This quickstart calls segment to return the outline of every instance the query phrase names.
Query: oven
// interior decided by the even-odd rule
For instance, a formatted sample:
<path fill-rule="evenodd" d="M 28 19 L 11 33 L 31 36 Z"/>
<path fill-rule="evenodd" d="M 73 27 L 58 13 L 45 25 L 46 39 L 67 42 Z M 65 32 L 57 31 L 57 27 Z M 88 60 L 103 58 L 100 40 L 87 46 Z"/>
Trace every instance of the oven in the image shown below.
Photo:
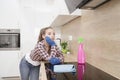
<path fill-rule="evenodd" d="M 15 50 L 20 49 L 20 29 L 0 29 L 0 50 Z"/>

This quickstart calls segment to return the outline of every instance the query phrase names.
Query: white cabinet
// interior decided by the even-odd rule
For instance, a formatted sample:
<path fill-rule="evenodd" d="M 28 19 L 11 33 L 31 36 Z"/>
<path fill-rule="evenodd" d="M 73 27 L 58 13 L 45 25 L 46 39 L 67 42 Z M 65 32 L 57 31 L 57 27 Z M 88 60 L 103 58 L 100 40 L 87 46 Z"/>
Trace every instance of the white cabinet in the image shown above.
<path fill-rule="evenodd" d="M 4 77 L 17 76 L 19 75 L 19 51 L 0 51 L 0 77 Z"/>

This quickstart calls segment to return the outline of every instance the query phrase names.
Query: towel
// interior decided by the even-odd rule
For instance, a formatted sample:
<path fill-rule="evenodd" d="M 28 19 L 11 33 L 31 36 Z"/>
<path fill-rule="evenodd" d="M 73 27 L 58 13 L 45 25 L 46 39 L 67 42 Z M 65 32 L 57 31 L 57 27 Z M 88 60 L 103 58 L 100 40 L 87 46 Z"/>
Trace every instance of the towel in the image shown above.
<path fill-rule="evenodd" d="M 54 72 L 58 73 L 71 72 L 76 72 L 76 70 L 75 65 L 71 64 L 62 64 L 60 65 L 54 65 Z"/>

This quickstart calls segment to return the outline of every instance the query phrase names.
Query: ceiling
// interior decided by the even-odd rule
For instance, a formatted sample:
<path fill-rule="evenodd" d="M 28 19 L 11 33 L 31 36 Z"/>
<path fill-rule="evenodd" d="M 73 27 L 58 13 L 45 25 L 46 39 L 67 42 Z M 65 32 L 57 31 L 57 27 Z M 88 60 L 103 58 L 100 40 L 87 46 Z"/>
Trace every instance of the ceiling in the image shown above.
<path fill-rule="evenodd" d="M 54 20 L 50 20 L 51 22 L 51 26 L 59 26 L 63 25 L 72 20 L 76 18 L 81 15 L 81 13 L 80 9 L 78 9 L 72 13 L 70 15 L 69 13 L 66 5 L 64 0 L 20 0 L 20 2 L 24 8 L 27 8 L 34 9 L 34 11 L 41 13 L 42 11 L 43 14 L 56 15 L 55 18 L 52 18 Z M 45 15 L 39 14 L 43 16 Z M 40 17 L 39 17 L 39 19 L 42 19 Z M 50 18 L 46 18 L 46 19 L 50 19 Z M 37 20 L 39 21 L 41 20 L 39 20 Z"/>
<path fill-rule="evenodd" d="M 31 27 L 44 27 L 52 25 L 53 26 L 59 26 L 63 25 L 72 20 L 80 15 L 81 15 L 81 14 L 80 10 L 76 10 L 74 13 L 70 14 L 69 13 L 69 12 L 65 3 L 64 0 L 11 0 L 13 2 L 10 2 L 10 0 L 4 0 L 0 0 L 0 10 L 2 10 L 2 12 L 0 16 L 3 17 L 0 20 L 2 20 L 0 24 L 6 23 L 6 21 L 11 24 L 15 24 L 15 25 L 23 22 L 24 23 L 28 24 Z M 12 20 L 9 19 L 13 18 L 12 19 Z"/>

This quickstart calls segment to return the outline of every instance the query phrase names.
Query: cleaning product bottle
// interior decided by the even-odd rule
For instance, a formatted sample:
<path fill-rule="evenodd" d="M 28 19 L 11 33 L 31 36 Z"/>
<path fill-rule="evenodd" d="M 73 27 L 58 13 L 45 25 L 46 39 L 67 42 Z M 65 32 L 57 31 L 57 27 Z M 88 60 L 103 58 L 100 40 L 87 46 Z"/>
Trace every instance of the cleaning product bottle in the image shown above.
<path fill-rule="evenodd" d="M 79 38 L 79 42 L 78 55 L 78 65 L 77 69 L 78 75 L 78 80 L 83 80 L 83 76 L 85 67 L 85 55 L 83 47 L 83 42 L 82 44 L 83 39 L 81 38 Z"/>
<path fill-rule="evenodd" d="M 85 64 L 85 54 L 83 48 L 83 43 L 81 43 L 79 44 L 78 55 L 78 64 Z"/>

